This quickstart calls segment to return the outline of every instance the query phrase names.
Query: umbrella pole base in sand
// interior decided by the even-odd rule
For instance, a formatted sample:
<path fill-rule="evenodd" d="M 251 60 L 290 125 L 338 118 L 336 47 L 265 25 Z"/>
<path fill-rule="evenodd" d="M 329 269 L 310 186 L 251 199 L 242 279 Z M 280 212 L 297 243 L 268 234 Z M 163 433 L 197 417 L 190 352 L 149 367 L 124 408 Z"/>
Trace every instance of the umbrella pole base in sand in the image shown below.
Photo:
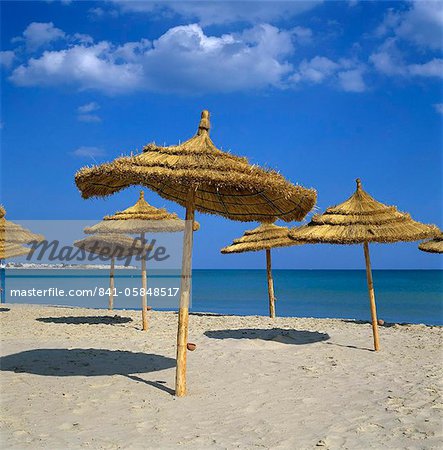
<path fill-rule="evenodd" d="M 367 281 L 370 303 L 371 314 L 372 322 L 373 335 L 374 345 L 374 350 L 379 352 L 380 348 L 379 340 L 378 325 L 376 307 L 374 290 L 373 283 L 369 250 L 369 246 L 366 241 L 364 244 L 364 249 L 366 268 Z"/>
<path fill-rule="evenodd" d="M 146 259 L 146 254 L 147 253 L 143 252 L 141 263 L 142 285 L 142 328 L 143 332 L 148 330 L 147 301 L 147 282 Z M 143 244 L 145 237 L 144 232 L 141 235 L 141 241 Z"/>
<path fill-rule="evenodd" d="M 108 310 L 112 311 L 113 309 L 114 295 L 114 289 L 115 285 L 114 280 L 115 260 L 114 256 L 111 258 L 110 277 L 110 286 L 109 284 L 110 291 L 108 307 Z"/>
<path fill-rule="evenodd" d="M 177 397 L 185 396 L 187 392 L 186 381 L 186 367 L 187 347 L 188 333 L 189 311 L 189 303 L 191 286 L 192 260 L 193 232 L 195 192 L 191 191 L 189 195 L 186 211 L 186 221 L 184 234 L 183 255 L 182 263 L 181 292 L 178 319 L 177 348 L 177 359 L 175 393 Z"/>
<path fill-rule="evenodd" d="M 267 277 L 268 290 L 269 306 L 269 316 L 274 319 L 276 315 L 275 312 L 275 300 L 273 280 L 272 273 L 271 255 L 271 251 L 270 249 L 266 249 L 266 255 Z"/>

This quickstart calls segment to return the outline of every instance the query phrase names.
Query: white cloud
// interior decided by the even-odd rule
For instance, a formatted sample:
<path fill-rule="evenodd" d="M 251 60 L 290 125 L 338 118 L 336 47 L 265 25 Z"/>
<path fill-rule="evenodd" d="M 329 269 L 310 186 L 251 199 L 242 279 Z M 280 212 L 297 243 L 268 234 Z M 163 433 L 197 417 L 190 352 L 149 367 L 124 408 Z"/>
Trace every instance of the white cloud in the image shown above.
<path fill-rule="evenodd" d="M 390 34 L 413 43 L 418 46 L 435 50 L 443 48 L 443 2 L 439 0 L 433 0 L 429 1 L 423 0 L 415 0 L 410 3 L 410 7 L 406 10 L 397 11 L 392 9 L 387 13 L 383 22 L 376 31 L 377 35 L 381 36 Z"/>
<path fill-rule="evenodd" d="M 89 102 L 89 103 L 79 106 L 77 109 L 78 114 L 77 119 L 82 122 L 91 123 L 97 123 L 101 122 L 101 118 L 96 114 L 93 113 L 97 111 L 101 108 L 100 107 L 97 102 Z"/>
<path fill-rule="evenodd" d="M 359 69 L 354 69 L 341 72 L 338 73 L 338 77 L 339 83 L 341 87 L 344 91 L 351 92 L 362 92 L 366 90 L 366 86 L 363 77 L 363 70 L 358 68 Z"/>
<path fill-rule="evenodd" d="M 309 1 L 297 0 L 277 1 L 273 0 L 267 1 L 256 1 L 252 0 L 235 1 L 205 0 L 183 1 L 150 1 L 140 0 L 136 1 L 118 0 L 113 0 L 122 12 L 133 12 L 161 16 L 170 16 L 174 14 L 178 15 L 186 19 L 199 22 L 203 26 L 215 24 L 222 24 L 238 22 L 257 23 L 271 23 L 277 20 L 289 18 L 303 13 L 313 8 L 322 3 L 322 0 L 313 0 Z"/>
<path fill-rule="evenodd" d="M 396 38 L 389 38 L 380 46 L 378 50 L 371 55 L 369 59 L 373 64 L 376 70 L 386 75 L 392 76 L 413 77 L 417 76 L 424 77 L 432 77 L 443 78 L 443 59 L 439 58 L 435 58 L 423 63 L 413 63 L 413 64 L 405 62 L 403 54 L 398 48 Z"/>
<path fill-rule="evenodd" d="M 45 23 L 37 22 L 32 22 L 28 26 L 23 33 L 23 37 L 19 37 L 13 38 L 12 42 L 17 42 L 24 41 L 26 46 L 28 50 L 32 52 L 54 41 L 61 39 L 65 37 L 65 33 L 61 30 L 55 27 L 52 22 Z"/>
<path fill-rule="evenodd" d="M 395 38 L 389 38 L 373 53 L 369 57 L 370 62 L 375 66 L 376 70 L 386 75 L 406 75 L 407 73 L 406 65 L 403 59 L 403 56 L 398 49 Z"/>
<path fill-rule="evenodd" d="M 321 83 L 335 73 L 340 66 L 328 58 L 319 56 L 316 56 L 309 61 L 304 59 L 300 64 L 297 70 L 292 77 L 292 80 L 296 82 L 304 81 L 308 81 L 316 84 Z"/>
<path fill-rule="evenodd" d="M 75 150 L 71 153 L 75 156 L 82 157 L 91 157 L 91 158 L 104 156 L 106 153 L 102 148 L 93 146 L 80 146 Z"/>
<path fill-rule="evenodd" d="M 443 114 L 443 103 L 438 103 L 433 105 L 435 110 L 436 110 L 437 113 L 442 114 Z"/>
<path fill-rule="evenodd" d="M 10 78 L 18 86 L 31 86 L 74 85 L 82 89 L 95 89 L 111 93 L 117 93 L 139 90 L 162 92 L 199 93 L 210 92 L 228 92 L 261 88 L 269 86 L 281 86 L 283 79 L 292 71 L 292 66 L 287 61 L 287 57 L 294 52 L 294 31 L 282 31 L 270 25 L 258 25 L 239 33 L 225 34 L 221 36 L 210 36 L 205 34 L 199 24 L 173 27 L 152 43 L 146 40 L 117 47 L 105 41 L 94 45 L 79 44 L 60 51 L 45 51 L 40 58 L 31 58 L 27 63 L 16 68 Z"/>
<path fill-rule="evenodd" d="M 37 86 L 74 85 L 82 89 L 95 89 L 111 93 L 127 92 L 141 87 L 143 79 L 142 68 L 138 65 L 127 63 L 119 63 L 114 62 L 112 46 L 105 41 L 91 46 L 79 45 L 60 51 L 45 51 L 41 57 L 29 59 L 27 63 L 16 68 L 9 78 L 18 86 Z"/>
<path fill-rule="evenodd" d="M 443 59 L 439 58 L 435 58 L 423 64 L 409 64 L 408 69 L 410 74 L 415 76 L 432 77 L 436 77 L 443 78 Z"/>
<path fill-rule="evenodd" d="M 0 51 L 0 67 L 4 67 L 8 69 L 11 67 L 15 59 L 15 53 L 12 51 L 7 50 L 9 51 Z"/>
<path fill-rule="evenodd" d="M 303 83 L 320 84 L 328 82 L 342 90 L 349 92 L 362 92 L 366 90 L 366 85 L 364 81 L 363 75 L 365 68 L 362 64 L 352 60 L 346 59 L 341 59 L 335 62 L 326 57 L 321 56 L 317 56 L 309 60 L 303 60 L 299 65 L 297 69 L 291 77 L 291 81 L 296 85 Z"/>
<path fill-rule="evenodd" d="M 78 113 L 83 114 L 90 113 L 96 111 L 101 108 L 100 107 L 99 104 L 95 102 L 89 102 L 89 103 L 82 105 L 77 108 Z"/>

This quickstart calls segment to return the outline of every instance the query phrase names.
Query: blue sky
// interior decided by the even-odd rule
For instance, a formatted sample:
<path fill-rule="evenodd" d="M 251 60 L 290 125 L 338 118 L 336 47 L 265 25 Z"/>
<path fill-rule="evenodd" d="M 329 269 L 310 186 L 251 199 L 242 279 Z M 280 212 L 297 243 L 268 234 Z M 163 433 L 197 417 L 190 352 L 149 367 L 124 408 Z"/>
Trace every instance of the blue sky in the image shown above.
<path fill-rule="evenodd" d="M 96 219 L 135 203 L 140 188 L 135 187 L 105 199 L 83 201 L 74 184 L 74 173 L 82 166 L 106 161 L 140 148 L 150 141 L 172 144 L 194 135 L 202 108 L 212 111 L 212 138 L 219 147 L 247 157 L 254 163 L 280 170 L 289 180 L 318 190 L 318 211 L 344 200 L 354 191 L 356 177 L 362 178 L 365 189 L 380 201 L 396 205 L 418 220 L 442 226 L 442 168 L 443 68 L 442 50 L 443 2 L 377 2 L 373 1 L 311 2 L 92 2 L 1 2 L 1 198 L 11 219 Z M 212 216 L 197 214 L 201 227 L 195 238 L 194 267 L 235 268 L 263 268 L 264 254 L 219 255 L 219 249 L 257 224 L 238 223 Z M 274 266 L 281 268 L 362 268 L 364 263 L 360 246 L 339 246 L 317 245 L 275 250 Z M 441 268 L 441 257 L 417 251 L 416 243 L 372 246 L 374 268 Z M 155 206 L 164 206 L 183 215 L 182 208 L 147 191 L 147 199 Z"/>

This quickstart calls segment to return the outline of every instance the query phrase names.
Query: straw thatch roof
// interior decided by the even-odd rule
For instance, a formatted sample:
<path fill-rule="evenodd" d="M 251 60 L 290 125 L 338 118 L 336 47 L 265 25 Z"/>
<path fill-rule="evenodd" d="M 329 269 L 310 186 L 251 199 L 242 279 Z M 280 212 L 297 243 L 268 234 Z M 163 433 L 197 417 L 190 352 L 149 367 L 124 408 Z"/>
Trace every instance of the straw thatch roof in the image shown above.
<path fill-rule="evenodd" d="M 423 242 L 419 245 L 419 249 L 426 252 L 433 253 L 443 253 L 443 232 L 441 232 L 440 235 L 433 239 L 428 241 Z"/>
<path fill-rule="evenodd" d="M 175 213 L 171 213 L 164 209 L 157 208 L 151 205 L 145 200 L 143 191 L 141 190 L 139 200 L 132 206 L 111 216 L 105 216 L 102 222 L 95 225 L 84 229 L 86 234 L 105 233 L 128 233 L 133 234 L 147 232 L 174 232 L 183 231 L 185 226 L 185 221 L 181 220 Z M 199 224 L 194 221 L 194 230 L 199 230 Z"/>
<path fill-rule="evenodd" d="M 357 178 L 357 188 L 355 193 L 346 201 L 336 206 L 328 208 L 323 214 L 314 215 L 310 223 L 290 231 L 289 235 L 293 240 L 309 243 L 354 244 L 368 242 L 375 242 L 386 243 L 402 241 L 414 241 L 436 236 L 439 232 L 438 228 L 433 225 L 426 225 L 413 220 L 409 214 L 399 212 L 395 206 L 387 206 L 377 201 L 362 189 L 360 180 Z"/>
<path fill-rule="evenodd" d="M 12 243 L 21 244 L 30 243 L 35 241 L 39 242 L 45 239 L 43 235 L 33 233 L 29 230 L 25 228 L 20 225 L 10 221 L 5 218 L 6 212 L 3 206 L 0 206 L 0 242 Z"/>
<path fill-rule="evenodd" d="M 220 250 L 222 254 L 238 253 L 271 249 L 277 247 L 282 247 L 296 245 L 296 242 L 288 237 L 289 228 L 280 226 L 271 223 L 264 223 L 252 230 L 247 230 L 242 237 L 234 240 L 232 245 L 226 247 Z"/>
<path fill-rule="evenodd" d="M 140 254 L 144 251 L 151 250 L 152 245 L 143 244 L 140 239 L 135 239 L 129 236 L 125 236 L 121 234 L 113 234 L 107 233 L 105 234 L 96 234 L 74 242 L 74 246 L 82 249 L 88 252 L 109 257 L 113 256 L 118 257 L 123 257 Z"/>
<path fill-rule="evenodd" d="M 0 241 L 0 260 L 6 259 L 14 257 L 21 256 L 28 254 L 30 252 L 30 248 L 25 247 L 21 245 L 12 243 L 5 243 L 4 241 Z"/>
<path fill-rule="evenodd" d="M 190 190 L 196 190 L 195 210 L 206 213 L 218 214 L 233 220 L 271 222 L 279 218 L 285 221 L 301 220 L 314 206 L 316 199 L 316 191 L 293 185 L 277 172 L 263 169 L 249 163 L 247 159 L 235 156 L 216 148 L 209 136 L 209 111 L 203 111 L 201 121 L 196 135 L 180 145 L 164 147 L 152 143 L 145 146 L 142 153 L 132 156 L 120 157 L 112 162 L 93 167 L 82 168 L 75 176 L 75 181 L 84 198 L 110 195 L 132 185 L 143 185 L 157 192 L 160 196 L 174 201 L 186 207 Z"/>

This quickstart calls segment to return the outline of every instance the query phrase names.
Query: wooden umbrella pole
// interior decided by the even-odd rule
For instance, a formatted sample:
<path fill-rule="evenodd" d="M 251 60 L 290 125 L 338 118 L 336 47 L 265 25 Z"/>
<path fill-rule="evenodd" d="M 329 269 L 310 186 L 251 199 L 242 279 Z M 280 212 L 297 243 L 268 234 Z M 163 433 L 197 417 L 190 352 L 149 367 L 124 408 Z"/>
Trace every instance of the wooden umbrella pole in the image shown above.
<path fill-rule="evenodd" d="M 108 308 L 109 310 L 113 310 L 114 292 L 115 284 L 114 280 L 115 260 L 114 255 L 111 259 L 110 272 L 110 279 L 109 290 L 110 288 L 109 301 Z"/>
<path fill-rule="evenodd" d="M 185 227 L 183 245 L 182 268 L 179 311 L 178 318 L 177 347 L 177 359 L 176 376 L 175 395 L 181 397 L 186 395 L 186 364 L 187 348 L 188 332 L 189 310 L 189 304 L 191 288 L 192 261 L 193 232 L 195 200 L 195 191 L 191 189 L 187 202 Z"/>
<path fill-rule="evenodd" d="M 368 243 L 366 241 L 364 244 L 364 250 L 366 266 L 366 270 L 368 290 L 369 294 L 372 323 L 374 346 L 375 351 L 379 351 L 380 347 L 379 342 L 378 325 L 377 320 L 377 316 L 375 298 L 373 283 Z"/>
<path fill-rule="evenodd" d="M 5 303 L 6 301 L 6 280 L 4 262 L 3 260 L 0 260 L 0 303 Z"/>
<path fill-rule="evenodd" d="M 143 249 L 141 263 L 142 285 L 142 296 L 141 294 L 142 302 L 142 330 L 146 332 L 148 328 L 147 305 L 147 283 L 146 260 L 146 253 Z M 141 232 L 141 242 L 144 247 L 145 234 Z"/>
<path fill-rule="evenodd" d="M 272 274 L 271 261 L 271 251 L 270 249 L 266 249 L 266 255 L 267 277 L 268 288 L 269 306 L 269 315 L 271 318 L 275 318 L 275 304 L 274 287 Z"/>

